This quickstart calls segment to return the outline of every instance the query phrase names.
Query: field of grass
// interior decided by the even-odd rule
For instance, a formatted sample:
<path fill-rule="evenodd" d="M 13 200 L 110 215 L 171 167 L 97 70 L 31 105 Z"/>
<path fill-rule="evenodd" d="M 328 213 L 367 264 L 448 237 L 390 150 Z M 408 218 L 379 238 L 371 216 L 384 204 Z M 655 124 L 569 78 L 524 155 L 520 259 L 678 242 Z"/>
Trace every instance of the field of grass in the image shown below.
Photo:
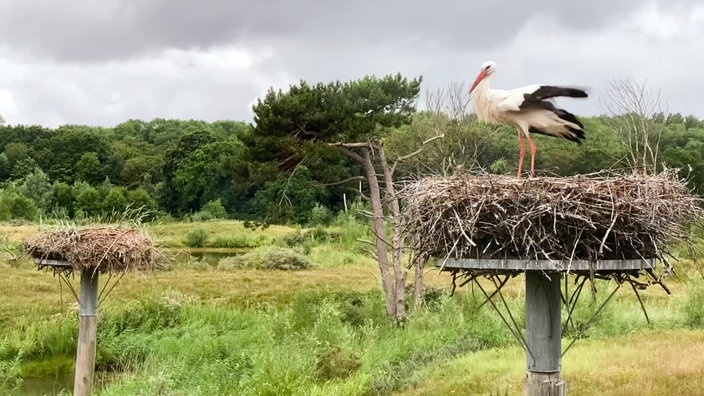
<path fill-rule="evenodd" d="M 378 394 L 429 395 L 461 394 L 520 395 L 525 373 L 525 356 L 495 313 L 488 306 L 478 309 L 479 291 L 463 287 L 453 296 L 449 295 L 450 276 L 431 270 L 426 275 L 428 288 L 423 308 L 413 311 L 403 327 L 386 321 L 377 267 L 354 241 L 366 231 L 350 223 L 309 230 L 292 227 L 244 228 L 241 222 L 222 222 L 157 224 L 145 227 L 160 245 L 186 250 L 186 235 L 195 228 L 207 229 L 209 247 L 217 240 L 252 240 L 262 250 L 270 246 L 291 249 L 311 260 L 311 269 L 292 271 L 244 269 L 226 270 L 194 260 L 172 265 L 169 270 L 126 275 L 99 309 L 97 368 L 108 378 L 98 394 L 106 395 L 170 395 L 257 394 L 355 395 Z M 565 356 L 562 369 L 571 395 L 625 395 L 704 394 L 704 281 L 687 265 L 678 277 L 667 283 L 674 295 L 669 296 L 655 286 L 642 293 L 652 324 L 648 324 L 630 288 L 622 288 L 581 340 Z M 12 246 L 42 227 L 35 225 L 1 225 L 0 232 L 9 248 L 0 264 L 4 275 L 0 290 L 0 394 L 32 394 L 22 390 L 22 378 L 71 375 L 77 329 L 77 307 L 72 294 L 50 273 L 36 271 L 28 261 L 12 260 Z M 575 322 L 583 324 L 614 285 L 601 282 L 596 303 L 585 293 L 575 313 Z M 508 303 L 521 322 L 523 317 L 523 279 L 517 276 L 506 288 Z"/>
<path fill-rule="evenodd" d="M 700 395 L 704 393 L 704 361 L 701 357 L 704 352 L 704 332 L 700 330 L 677 329 L 673 330 L 643 330 L 626 335 L 580 341 L 568 352 L 563 360 L 562 376 L 568 382 L 568 394 L 581 395 Z M 423 370 L 418 375 L 418 386 L 398 393 L 404 395 L 437 395 L 460 394 L 489 395 L 522 395 L 525 372 L 525 353 L 518 346 L 498 349 L 494 348 L 464 355 Z"/>

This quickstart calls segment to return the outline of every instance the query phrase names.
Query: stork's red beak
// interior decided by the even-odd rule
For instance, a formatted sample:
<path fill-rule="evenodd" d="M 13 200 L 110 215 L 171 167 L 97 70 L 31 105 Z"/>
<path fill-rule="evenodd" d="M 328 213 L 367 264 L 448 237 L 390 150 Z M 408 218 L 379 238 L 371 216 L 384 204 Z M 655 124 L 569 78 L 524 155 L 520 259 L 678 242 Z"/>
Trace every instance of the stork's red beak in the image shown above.
<path fill-rule="evenodd" d="M 473 92 L 476 87 L 487 75 L 487 74 L 486 70 L 482 70 L 477 77 L 474 82 L 470 89 L 470 94 Z"/>

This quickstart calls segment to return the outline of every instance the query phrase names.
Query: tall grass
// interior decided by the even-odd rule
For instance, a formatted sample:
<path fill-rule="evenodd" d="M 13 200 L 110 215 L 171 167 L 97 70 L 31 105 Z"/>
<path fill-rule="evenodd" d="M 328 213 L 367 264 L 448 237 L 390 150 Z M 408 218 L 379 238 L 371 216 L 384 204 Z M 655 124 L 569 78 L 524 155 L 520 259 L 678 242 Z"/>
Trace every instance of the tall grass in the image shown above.
<path fill-rule="evenodd" d="M 424 308 L 414 311 L 404 326 L 394 325 L 385 318 L 382 292 L 339 291 L 332 288 L 298 292 L 287 304 L 272 306 L 264 304 L 249 308 L 224 300 L 202 300 L 176 292 L 147 292 L 130 302 L 109 307 L 99 318 L 97 365 L 100 370 L 130 373 L 111 380 L 100 394 L 109 395 L 194 394 L 383 394 L 422 385 L 426 379 L 421 374 L 431 367 L 478 351 L 515 346 L 515 342 L 496 314 L 487 308 L 477 309 L 479 299 L 468 290 L 463 290 L 453 297 L 430 292 Z M 77 323 L 75 311 L 43 320 L 23 322 L 19 328 L 8 329 L 0 338 L 0 384 L 7 389 L 14 387 L 21 376 L 57 374 L 68 371 L 74 354 Z M 586 335 L 596 339 L 650 329 L 631 296 L 616 298 Z M 701 299 L 691 297 L 674 311 L 668 304 L 655 304 L 650 317 L 664 322 L 664 327 L 690 326 L 700 328 Z M 523 321 L 522 297 L 509 297 L 507 302 L 518 318 Z M 575 317 L 584 319 L 591 314 L 595 303 L 586 298 Z"/>
<path fill-rule="evenodd" d="M 411 378 L 415 366 L 430 364 L 444 358 L 486 346 L 504 344 L 508 339 L 497 322 L 489 316 L 477 315 L 461 300 L 445 297 L 431 309 L 418 311 L 404 328 L 386 321 L 382 294 L 377 290 L 370 292 L 340 292 L 329 290 L 300 292 L 287 306 L 262 310 L 249 309 L 194 299 L 174 292 L 161 295 L 148 293 L 127 304 L 112 307 L 100 316 L 97 367 L 105 371 L 130 372 L 129 376 L 119 376 L 102 391 L 105 395 L 158 394 L 328 394 L 354 389 L 360 392 L 390 392 Z M 5 334 L 0 352 L 5 387 L 20 375 L 49 374 L 49 371 L 31 373 L 26 370 L 54 364 L 55 374 L 69 370 L 64 362 L 75 354 L 76 320 L 73 313 L 42 322 L 27 323 L 25 329 Z M 11 369 L 13 359 L 17 360 L 22 372 Z"/>
<path fill-rule="evenodd" d="M 692 328 L 704 328 L 704 282 L 699 274 L 694 274 L 688 279 L 689 287 L 689 292 L 686 298 L 685 304 L 683 306 L 686 325 Z"/>

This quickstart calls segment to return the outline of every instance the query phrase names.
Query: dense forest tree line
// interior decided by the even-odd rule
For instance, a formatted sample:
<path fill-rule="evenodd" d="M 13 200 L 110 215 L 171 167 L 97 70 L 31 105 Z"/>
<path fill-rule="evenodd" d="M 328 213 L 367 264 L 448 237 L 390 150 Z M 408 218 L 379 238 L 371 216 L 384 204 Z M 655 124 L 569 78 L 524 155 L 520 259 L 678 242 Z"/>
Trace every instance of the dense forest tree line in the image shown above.
<path fill-rule="evenodd" d="M 200 218 L 227 217 L 307 224 L 316 208 L 325 207 L 334 211 L 367 192 L 358 179 L 364 173 L 362 165 L 328 143 L 374 139 L 383 145 L 389 162 L 414 152 L 432 136 L 445 135 L 394 168 L 397 179 L 425 174 L 449 174 L 455 171 L 513 173 L 517 165 L 518 143 L 513 129 L 484 126 L 465 112 L 436 108 L 415 112 L 409 103 L 402 104 L 410 117 L 399 118 L 373 107 L 375 100 L 382 104 L 384 97 L 404 94 L 388 90 L 399 85 L 367 77 L 350 86 L 339 83 L 312 85 L 303 82 L 286 92 L 272 91 L 254 106 L 255 122 L 227 121 L 212 122 L 156 119 L 151 121 L 129 120 L 112 128 L 66 125 L 54 129 L 35 126 L 0 124 L 0 220 L 97 216 L 128 211 L 142 211 L 149 219 L 166 216 Z M 628 145 L 616 127 L 627 115 L 583 117 L 588 139 L 581 145 L 538 135 L 536 169 L 560 176 L 628 167 Z M 704 195 L 704 121 L 690 115 L 656 113 L 647 119 L 659 131 L 657 167 L 678 167 L 697 192 Z M 339 91 L 351 92 L 343 102 Z"/>

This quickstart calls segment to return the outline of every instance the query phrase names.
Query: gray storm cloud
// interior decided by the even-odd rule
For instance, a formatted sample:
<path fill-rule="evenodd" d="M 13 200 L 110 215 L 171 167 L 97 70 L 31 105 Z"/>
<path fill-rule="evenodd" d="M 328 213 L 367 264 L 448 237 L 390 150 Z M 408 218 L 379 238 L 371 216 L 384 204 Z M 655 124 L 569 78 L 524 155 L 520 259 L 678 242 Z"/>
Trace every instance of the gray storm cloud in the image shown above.
<path fill-rule="evenodd" d="M 369 74 L 402 73 L 410 77 L 424 76 L 424 90 L 472 79 L 480 63 L 488 58 L 496 60 L 501 68 L 495 84 L 504 88 L 538 82 L 572 83 L 590 87 L 596 95 L 611 77 L 646 79 L 664 94 L 671 111 L 704 115 L 696 94 L 704 88 L 704 78 L 696 71 L 703 60 L 698 47 L 704 36 L 704 7 L 693 1 L 615 1 L 567 2 L 555 0 L 515 1 L 379 1 L 334 2 L 321 0 L 236 2 L 225 0 L 197 1 L 178 0 L 102 1 L 6 0 L 0 3 L 0 113 L 11 123 L 32 123 L 54 126 L 64 123 L 84 123 L 108 126 L 133 118 L 151 119 L 156 117 L 251 120 L 251 104 L 270 87 L 284 87 L 301 79 L 312 81 L 350 80 Z M 579 112 L 598 114 L 597 100 L 579 104 Z"/>

